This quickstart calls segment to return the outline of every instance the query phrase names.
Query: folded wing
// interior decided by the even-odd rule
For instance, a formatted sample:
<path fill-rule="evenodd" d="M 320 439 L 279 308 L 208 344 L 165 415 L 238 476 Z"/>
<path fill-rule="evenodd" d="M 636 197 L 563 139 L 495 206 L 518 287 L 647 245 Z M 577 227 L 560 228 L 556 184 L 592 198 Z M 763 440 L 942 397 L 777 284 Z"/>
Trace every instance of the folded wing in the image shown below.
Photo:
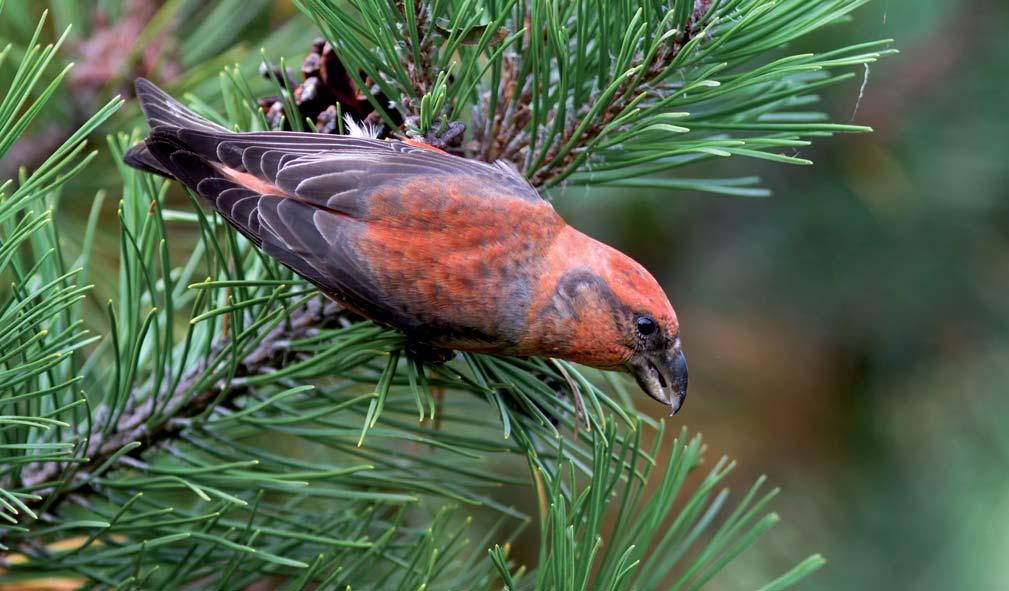
<path fill-rule="evenodd" d="M 372 318 L 406 330 L 443 324 L 438 330 L 472 332 L 475 339 L 492 338 L 499 328 L 466 309 L 436 313 L 447 305 L 434 295 L 418 292 L 416 286 L 398 285 L 427 271 L 441 283 L 451 282 L 456 274 L 452 261 L 484 256 L 480 249 L 496 249 L 504 257 L 530 251 L 509 243 L 537 241 L 563 223 L 522 176 L 509 167 L 468 160 L 399 142 L 292 132 L 232 133 L 200 117 L 145 80 L 137 81 L 137 94 L 151 127 L 151 136 L 133 151 L 133 166 L 178 179 L 204 198 L 241 233 L 272 256 L 347 305 Z M 487 299 L 488 285 L 474 285 L 474 295 Z M 435 256 L 438 248 L 453 248 L 445 257 Z M 502 224 L 518 218 L 516 228 L 502 228 Z"/>

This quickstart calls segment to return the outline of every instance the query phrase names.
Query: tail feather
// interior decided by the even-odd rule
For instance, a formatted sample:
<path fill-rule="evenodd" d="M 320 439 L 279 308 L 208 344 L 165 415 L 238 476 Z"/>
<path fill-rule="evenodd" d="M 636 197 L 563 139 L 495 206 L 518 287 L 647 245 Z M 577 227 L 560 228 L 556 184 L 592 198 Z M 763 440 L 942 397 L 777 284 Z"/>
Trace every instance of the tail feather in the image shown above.
<path fill-rule="evenodd" d="M 183 105 L 149 81 L 143 78 L 138 78 L 135 83 L 135 87 L 138 100 L 151 129 L 163 127 L 202 130 L 213 132 L 228 132 L 228 130 L 207 120 Z"/>
<path fill-rule="evenodd" d="M 151 130 L 171 131 L 190 130 L 213 134 L 228 133 L 228 130 L 207 120 L 183 105 L 146 79 L 138 78 L 135 83 L 136 95 Z M 151 151 L 150 140 L 146 140 L 132 147 L 124 154 L 123 159 L 126 164 L 134 168 L 169 178 L 176 178 L 171 169 L 173 168 L 157 158 Z"/>
<path fill-rule="evenodd" d="M 147 172 L 159 175 L 171 179 L 175 178 L 151 153 L 146 141 L 142 141 L 128 150 L 123 156 L 124 163 L 131 167 Z"/>

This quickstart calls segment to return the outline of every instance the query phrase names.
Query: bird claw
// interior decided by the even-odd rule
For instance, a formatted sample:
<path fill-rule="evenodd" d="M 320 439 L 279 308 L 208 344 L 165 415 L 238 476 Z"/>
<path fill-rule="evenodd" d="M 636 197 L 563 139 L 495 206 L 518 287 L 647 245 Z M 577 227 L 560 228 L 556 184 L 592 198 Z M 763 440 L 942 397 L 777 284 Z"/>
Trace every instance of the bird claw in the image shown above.
<path fill-rule="evenodd" d="M 404 348 L 404 352 L 408 357 L 417 361 L 431 365 L 443 365 L 456 357 L 456 350 L 441 347 L 417 341 L 408 341 Z"/>
<path fill-rule="evenodd" d="M 421 141 L 430 146 L 451 153 L 457 152 L 462 146 L 466 130 L 466 124 L 460 121 L 446 121 L 438 118 L 427 133 L 415 135 L 414 138 Z M 419 117 L 407 118 L 407 125 L 416 128 L 419 123 Z"/>

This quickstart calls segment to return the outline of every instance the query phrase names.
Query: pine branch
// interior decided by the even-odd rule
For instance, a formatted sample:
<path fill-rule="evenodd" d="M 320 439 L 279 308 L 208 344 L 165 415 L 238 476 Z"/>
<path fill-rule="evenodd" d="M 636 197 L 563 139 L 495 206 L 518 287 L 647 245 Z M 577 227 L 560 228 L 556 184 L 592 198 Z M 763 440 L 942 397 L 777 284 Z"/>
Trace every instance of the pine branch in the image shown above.
<path fill-rule="evenodd" d="M 192 392 L 209 366 L 215 365 L 230 347 L 231 339 L 225 335 L 213 344 L 213 357 L 202 360 L 188 372 L 172 390 L 153 397 L 139 395 L 131 396 L 130 401 L 143 401 L 129 406 L 117 420 L 115 430 L 107 434 L 96 432 L 85 442 L 87 461 L 66 472 L 67 466 L 56 463 L 32 464 L 21 475 L 21 484 L 35 493 L 45 495 L 44 511 L 56 512 L 68 494 L 87 494 L 92 487 L 93 473 L 114 458 L 139 457 L 148 450 L 177 438 L 193 418 L 203 415 L 214 407 L 228 407 L 235 399 L 250 394 L 249 387 L 242 385 L 243 378 L 272 372 L 284 366 L 290 356 L 286 348 L 287 343 L 312 336 L 320 330 L 346 326 L 361 319 L 321 296 L 311 300 L 293 314 L 288 321 L 270 331 L 254 350 L 239 361 L 236 371 L 228 381 L 222 380 L 203 390 Z M 172 418 L 151 424 L 158 414 Z M 108 417 L 99 416 L 94 420 L 101 425 Z M 138 442 L 125 454 L 119 453 L 127 446 Z M 106 407 L 101 410 L 106 414 L 111 411 Z M 3 483 L 3 488 L 10 488 L 10 483 Z"/>
<path fill-rule="evenodd" d="M 13 193 L 0 211 L 0 269 L 17 280 L 0 294 L 0 377 L 4 387 L 0 458 L 0 541 L 22 550 L 24 561 L 7 565 L 28 575 L 68 572 L 102 586 L 240 588 L 265 579 L 287 581 L 290 587 L 477 589 L 571 585 L 598 589 L 658 588 L 675 574 L 677 585 L 698 588 L 777 519 L 762 512 L 770 497 L 752 489 L 729 515 L 716 520 L 728 494 L 715 488 L 731 466 L 721 460 L 692 495 L 682 499 L 684 479 L 700 464 L 701 440 L 679 438 L 666 465 L 661 426 L 652 450 L 640 450 L 643 426 L 621 382 L 563 362 L 465 354 L 445 366 L 431 366 L 410 352 L 403 336 L 354 319 L 307 289 L 289 290 L 293 277 L 201 209 L 170 210 L 166 185 L 121 168 L 119 278 L 96 301 L 109 301 L 106 323 L 87 318 L 100 337 L 84 333 L 84 302 L 102 198 L 98 198 L 80 241 L 49 226 L 57 189 L 82 166 L 77 135 Z M 565 183 L 653 186 L 756 195 L 752 179 L 693 180 L 660 176 L 699 159 L 737 155 L 802 165 L 806 161 L 779 153 L 830 133 L 867 131 L 863 127 L 831 124 L 807 109 L 820 89 L 851 78 L 824 72 L 866 64 L 887 53 L 882 42 L 749 63 L 820 27 L 840 20 L 867 0 L 711 0 L 534 2 L 495 0 L 356 2 L 335 9 L 329 0 L 299 0 L 298 4 L 329 40 L 315 44 L 295 87 L 282 60 L 262 70 L 278 84 L 275 97 L 258 101 L 238 68 L 224 70 L 220 99 L 195 107 L 222 124 L 248 130 L 278 126 L 338 133 L 341 112 L 388 126 L 387 135 L 419 135 L 462 156 L 511 161 L 542 189 Z M 505 549 L 525 516 L 485 492 L 490 486 L 525 483 L 501 474 L 499 459 L 525 457 L 541 503 L 539 565 L 513 564 Z M 231 56 L 214 57 L 218 29 L 234 35 L 241 0 L 225 0 L 205 10 L 180 53 L 213 74 Z M 0 108 L 0 122 L 2 154 L 40 111 L 20 108 L 52 54 L 36 48 Z M 497 525 L 469 551 L 445 510 L 411 524 L 421 499 L 488 508 L 501 517 Z M 783 589 L 823 562 L 815 556 L 771 585 Z M 589 429 L 575 428 L 573 391 L 583 395 Z M 326 451 L 306 457 L 276 449 L 275 440 Z M 600 548 L 605 513 L 615 513 L 619 525 Z M 110 143 L 114 160 L 138 138 L 122 135 Z M 469 111 L 470 142 L 459 127 Z M 66 261 L 68 240 L 80 255 Z"/>
<path fill-rule="evenodd" d="M 639 72 L 636 76 L 625 78 L 599 116 L 576 137 L 575 121 L 589 117 L 591 110 L 590 104 L 582 107 L 577 117 L 566 125 L 563 133 L 547 151 L 541 166 L 534 171 L 528 171 L 530 182 L 535 186 L 546 186 L 553 181 L 562 181 L 574 172 L 572 166 L 581 152 L 592 142 L 604 134 L 605 130 L 616 119 L 647 96 L 658 98 L 662 96 L 662 84 L 671 65 L 689 43 L 704 33 L 699 24 L 711 6 L 712 0 L 695 0 L 694 6 L 684 31 L 673 29 L 660 32 L 662 38 L 669 37 L 668 42 L 661 45 L 652 57 L 639 51 L 629 68 Z M 516 144 L 512 139 L 510 150 L 501 154 L 518 166 L 524 163 L 514 161 L 522 147 L 522 141 Z M 573 146 L 561 159 L 556 160 L 562 148 L 573 142 Z"/>
<path fill-rule="evenodd" d="M 357 88 L 369 88 L 365 96 L 395 135 L 415 134 L 442 148 L 442 133 L 451 132 L 450 152 L 487 161 L 507 160 L 544 191 L 564 183 L 688 189 L 749 196 L 766 195 L 753 178 L 702 180 L 658 176 L 685 165 L 712 158 L 742 156 L 792 164 L 811 164 L 808 160 L 781 154 L 780 149 L 809 146 L 809 138 L 840 132 L 868 132 L 867 126 L 824 124 L 822 115 L 802 111 L 817 99 L 813 91 L 851 79 L 854 73 L 829 77 L 827 71 L 870 63 L 887 54 L 885 40 L 818 55 L 796 55 L 755 67 L 751 60 L 838 19 L 869 0 L 835 0 L 813 4 L 803 0 L 789 0 L 775 4 L 745 0 L 675 0 L 671 2 L 611 3 L 592 0 L 564 3 L 488 2 L 482 11 L 458 11 L 450 2 L 399 2 L 399 11 L 357 2 L 338 12 L 321 0 L 301 0 L 302 9 L 318 23 Z M 462 141 L 457 129 L 470 111 L 471 141 Z"/>
<path fill-rule="evenodd" d="M 286 343 L 309 336 L 312 332 L 350 322 L 353 316 L 329 301 L 324 305 L 316 298 L 298 312 L 284 325 L 273 329 L 252 352 L 237 364 L 238 369 L 229 381 L 221 381 L 192 396 L 191 390 L 212 360 L 204 360 L 185 375 L 172 391 L 149 397 L 131 395 L 130 401 L 144 400 L 139 404 L 128 407 L 117 420 L 116 429 L 109 434 L 97 433 L 86 442 L 87 461 L 73 468 L 71 480 L 67 482 L 66 466 L 55 463 L 33 464 L 22 473 L 21 484 L 36 493 L 45 495 L 45 510 L 54 512 L 69 493 L 86 494 L 91 486 L 92 473 L 114 458 L 139 457 L 149 449 L 177 437 L 188 424 L 188 419 L 202 415 L 213 406 L 226 406 L 234 399 L 248 394 L 247 388 L 241 385 L 242 378 L 283 367 L 286 354 L 276 343 Z M 638 79 L 626 78 L 596 122 L 581 134 L 576 145 L 580 146 L 594 138 L 627 107 L 641 87 L 650 87 L 660 81 L 666 69 L 679 52 L 698 32 L 695 23 L 703 17 L 710 5 L 710 0 L 697 0 L 685 33 L 675 35 L 670 44 L 664 46 L 650 59 L 640 53 L 631 67 L 644 71 Z M 421 41 L 416 53 L 411 46 L 412 36 L 404 29 L 405 53 L 421 55 L 422 63 L 407 63 L 411 86 L 420 97 L 432 86 L 430 55 L 432 38 L 427 12 L 423 10 L 415 17 L 417 36 Z M 521 165 L 516 159 L 521 149 L 529 145 L 522 131 L 525 125 L 512 121 L 505 128 L 511 132 L 476 140 L 480 147 L 474 150 L 487 160 L 505 159 Z M 570 152 L 557 164 L 550 164 L 562 146 L 574 139 L 574 125 L 568 125 L 563 135 L 557 139 L 547 155 L 545 164 L 532 174 L 530 181 L 535 185 L 541 185 L 554 176 L 562 173 L 575 159 L 575 151 Z M 515 113 L 528 112 L 530 94 L 527 87 L 516 102 Z M 160 413 L 173 418 L 150 425 L 158 404 L 164 404 Z M 227 350 L 229 339 L 225 337 L 214 344 L 215 357 Z M 413 118 L 419 117 L 419 104 L 403 104 Z M 128 452 L 117 456 L 124 447 L 135 442 L 139 443 Z M 513 97 L 506 95 L 499 98 L 503 104 L 511 103 Z M 515 92 L 507 82 L 501 86 L 505 93 Z M 589 106 L 584 106 L 579 116 L 588 115 Z M 405 18 L 406 10 L 400 1 L 399 8 Z M 95 421 L 102 424 L 106 418 L 98 416 Z M 56 495 L 52 489 L 59 482 Z"/>

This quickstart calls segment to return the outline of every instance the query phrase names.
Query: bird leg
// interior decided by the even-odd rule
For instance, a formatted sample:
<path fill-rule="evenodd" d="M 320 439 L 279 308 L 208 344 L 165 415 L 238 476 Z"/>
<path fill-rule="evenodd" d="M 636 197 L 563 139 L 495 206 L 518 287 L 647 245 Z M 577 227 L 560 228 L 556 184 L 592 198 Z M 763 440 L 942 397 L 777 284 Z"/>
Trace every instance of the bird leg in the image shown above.
<path fill-rule="evenodd" d="M 441 347 L 417 340 L 409 339 L 404 347 L 404 351 L 408 357 L 422 363 L 433 365 L 443 365 L 454 358 L 456 354 L 455 350 L 448 348 Z"/>
<path fill-rule="evenodd" d="M 444 400 L 444 387 L 439 385 L 432 387 L 432 392 L 435 404 L 435 408 L 433 420 L 433 426 L 436 431 L 440 430 L 441 426 Z"/>
<path fill-rule="evenodd" d="M 440 366 L 452 360 L 456 355 L 456 350 L 436 346 L 429 343 L 411 339 L 405 344 L 404 351 L 408 357 L 423 364 Z M 444 386 L 430 386 L 435 405 L 432 415 L 434 429 L 439 430 L 441 426 L 441 417 L 444 398 Z M 432 372 L 429 376 L 429 380 L 436 376 Z"/>
<path fill-rule="evenodd" d="M 412 139 L 418 140 L 435 149 L 456 155 L 464 155 L 463 142 L 466 130 L 466 124 L 460 121 L 450 121 L 439 118 L 427 133 L 414 135 Z M 419 117 L 408 117 L 406 121 L 407 125 L 414 128 L 419 126 Z"/>

